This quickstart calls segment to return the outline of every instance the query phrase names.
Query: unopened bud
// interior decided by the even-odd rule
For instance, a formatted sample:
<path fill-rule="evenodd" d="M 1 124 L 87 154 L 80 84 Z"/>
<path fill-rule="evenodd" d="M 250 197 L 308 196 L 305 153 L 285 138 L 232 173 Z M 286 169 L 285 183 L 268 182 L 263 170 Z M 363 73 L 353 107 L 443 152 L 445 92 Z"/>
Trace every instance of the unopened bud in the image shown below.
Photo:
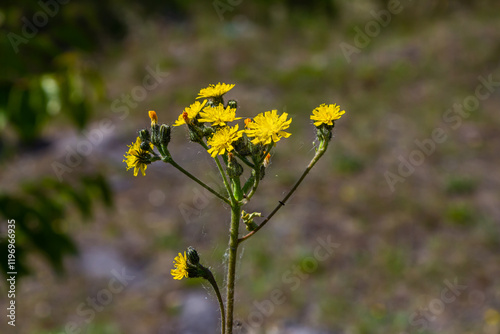
<path fill-rule="evenodd" d="M 206 104 L 206 107 L 215 107 L 216 105 L 212 99 L 209 99 Z"/>
<path fill-rule="evenodd" d="M 141 142 L 149 142 L 151 140 L 150 133 L 147 129 L 143 129 L 139 131 L 139 136 L 141 140 Z"/>
<path fill-rule="evenodd" d="M 200 259 L 198 254 L 196 250 L 193 247 L 189 246 L 187 250 L 187 261 L 192 265 L 198 265 Z"/>
<path fill-rule="evenodd" d="M 159 144 L 159 131 L 160 127 L 159 124 L 155 123 L 153 124 L 152 122 L 151 131 L 151 142 L 155 145 Z"/>
<path fill-rule="evenodd" d="M 159 141 L 161 145 L 167 146 L 170 141 L 171 137 L 171 126 L 164 124 L 163 123 L 160 127 L 159 134 Z"/>
<path fill-rule="evenodd" d="M 237 153 L 243 156 L 246 156 L 251 155 L 252 150 L 251 149 L 251 142 L 245 134 L 237 140 L 233 145 Z"/>
<path fill-rule="evenodd" d="M 195 123 L 191 124 L 188 124 L 189 137 L 192 142 L 194 142 L 199 143 L 203 141 L 204 132 L 203 131 L 198 124 L 193 124 Z"/>
<path fill-rule="evenodd" d="M 238 108 L 237 107 L 237 101 L 233 100 L 229 100 L 227 105 L 231 108 L 234 109 Z"/>
<path fill-rule="evenodd" d="M 148 152 L 151 151 L 151 147 L 149 142 L 142 142 L 140 145 L 141 150 Z"/>
<path fill-rule="evenodd" d="M 229 153 L 228 156 L 228 161 L 227 170 L 226 168 L 229 177 L 232 178 L 236 178 L 240 176 L 243 172 L 243 168 L 237 161 L 233 154 Z"/>
<path fill-rule="evenodd" d="M 243 209 L 242 214 L 241 218 L 246 226 L 246 229 L 249 231 L 253 231 L 258 228 L 258 225 L 254 222 L 253 218 L 256 217 L 261 217 L 261 213 L 257 212 L 250 213 L 252 214 L 246 213 Z"/>

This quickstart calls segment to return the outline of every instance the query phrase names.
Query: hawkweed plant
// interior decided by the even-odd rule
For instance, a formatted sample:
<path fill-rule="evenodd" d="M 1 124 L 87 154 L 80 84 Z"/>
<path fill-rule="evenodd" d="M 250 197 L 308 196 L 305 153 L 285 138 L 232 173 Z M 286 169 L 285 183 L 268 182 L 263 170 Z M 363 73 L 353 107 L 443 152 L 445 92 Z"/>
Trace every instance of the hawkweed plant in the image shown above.
<path fill-rule="evenodd" d="M 144 175 L 148 165 L 160 160 L 170 165 L 207 190 L 224 203 L 231 207 L 226 273 L 226 294 L 224 302 L 215 279 L 210 269 L 202 265 L 197 251 L 191 247 L 174 258 L 174 268 L 170 271 L 174 279 L 179 280 L 186 278 L 202 278 L 207 280 L 213 288 L 218 300 L 221 316 L 221 334 L 229 334 L 233 333 L 233 317 L 237 251 L 239 246 L 260 231 L 285 204 L 314 166 L 327 150 L 335 123 L 345 112 L 336 104 L 322 104 L 313 110 L 310 119 L 314 121 L 317 134 L 314 156 L 294 185 L 268 216 L 262 219 L 261 212 L 246 213 L 243 208 L 255 194 L 270 162 L 272 151 L 280 140 L 288 138 L 291 134 L 287 131 L 292 121 L 285 112 L 279 114 L 277 110 L 267 111 L 246 119 L 240 124 L 231 125 L 242 117 L 236 117 L 237 104 L 235 100 L 224 101 L 224 95 L 233 88 L 234 84 L 219 83 L 200 90 L 196 101 L 183 111 L 173 125 L 159 124 L 156 112 L 150 110 L 151 128 L 140 130 L 136 141 L 130 145 L 123 161 L 127 163 L 127 170 L 133 169 L 135 177 L 139 171 Z M 168 149 L 172 127 L 186 126 L 191 142 L 201 145 L 213 159 L 220 173 L 223 192 L 218 191 L 208 185 L 176 163 Z M 240 221 L 244 224 L 247 232 L 239 234 Z M 251 171 L 245 180 L 241 177 L 246 167 Z M 263 220 L 256 222 L 257 218 Z"/>

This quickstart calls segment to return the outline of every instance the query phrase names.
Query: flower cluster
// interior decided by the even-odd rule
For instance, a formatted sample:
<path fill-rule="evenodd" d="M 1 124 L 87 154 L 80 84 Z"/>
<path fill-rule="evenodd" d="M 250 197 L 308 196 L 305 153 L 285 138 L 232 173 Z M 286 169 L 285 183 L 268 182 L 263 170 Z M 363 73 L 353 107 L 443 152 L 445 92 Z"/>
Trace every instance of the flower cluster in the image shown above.
<path fill-rule="evenodd" d="M 197 99 L 205 98 L 202 102 L 196 101 L 184 109 L 172 126 L 186 125 L 190 135 L 190 139 L 203 145 L 212 157 L 223 156 L 227 164 L 227 154 L 234 151 L 239 157 L 251 156 L 253 161 L 265 167 L 269 164 L 269 151 L 283 138 L 287 138 L 292 134 L 284 130 L 289 129 L 292 120 L 287 113 L 278 114 L 277 110 L 266 111 L 244 121 L 244 128 L 240 130 L 239 124 L 233 125 L 229 124 L 242 118 L 236 117 L 237 105 L 236 101 L 230 100 L 224 105 L 224 96 L 236 85 L 232 84 L 219 83 L 200 90 Z M 158 117 L 154 111 L 148 111 L 151 119 L 151 135 L 143 130 L 136 142 L 129 146 L 129 150 L 125 156 L 128 169 L 134 168 L 134 175 L 137 175 L 139 170 L 144 174 L 148 164 L 152 162 L 151 155 L 156 145 L 162 156 L 169 153 L 166 147 L 170 138 L 170 126 L 158 124 Z M 310 116 L 318 130 L 318 139 L 331 140 L 331 131 L 335 123 L 345 112 L 336 104 L 322 104 L 315 108 Z"/>
<path fill-rule="evenodd" d="M 240 143 L 240 149 L 250 152 L 248 147 L 245 149 L 241 147 L 241 139 L 245 137 L 243 142 L 248 143 L 251 141 L 245 138 L 252 138 L 251 144 L 256 145 L 268 145 L 272 146 L 278 142 L 281 138 L 287 138 L 291 135 L 283 130 L 288 128 L 292 120 L 287 118 L 289 114 L 285 113 L 280 115 L 274 110 L 259 114 L 253 120 L 249 119 L 245 120 L 245 128 L 239 131 L 239 125 L 232 126 L 229 124 L 242 118 L 236 117 L 237 105 L 236 101 L 230 99 L 225 106 L 223 96 L 231 90 L 235 85 L 233 84 L 218 83 L 217 85 L 209 85 L 209 87 L 201 89 L 197 98 L 207 98 L 201 102 L 196 102 L 189 107 L 185 109 L 174 124 L 176 126 L 187 124 L 190 132 L 190 137 L 192 141 L 199 142 L 206 139 L 206 144 L 210 146 L 207 150 L 210 155 L 215 158 L 217 155 L 224 156 L 235 149 L 235 144 Z M 268 150 L 262 149 L 257 151 L 261 154 L 268 153 Z M 258 157 L 257 160 L 262 160 L 262 157 Z"/>

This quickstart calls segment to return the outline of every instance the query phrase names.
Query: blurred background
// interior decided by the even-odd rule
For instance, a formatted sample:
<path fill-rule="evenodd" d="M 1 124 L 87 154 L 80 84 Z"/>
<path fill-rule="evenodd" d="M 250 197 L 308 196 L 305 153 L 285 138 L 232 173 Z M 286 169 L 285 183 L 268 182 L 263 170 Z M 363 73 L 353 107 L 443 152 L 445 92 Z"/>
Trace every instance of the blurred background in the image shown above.
<path fill-rule="evenodd" d="M 284 208 L 259 234 L 242 245 L 238 273 L 235 316 L 241 333 L 486 333 L 500 333 L 500 155 L 500 112 L 500 4 L 496 1 L 441 0 L 432 2 L 369 0 L 351 2 L 278 0 L 270 1 L 98 1 L 74 2 L 51 0 L 43 1 L 3 1 L 0 10 L 0 244 L 2 269 L 7 272 L 7 219 L 16 219 L 17 318 L 15 332 L 2 315 L 0 333 L 218 333 L 217 300 L 206 284 L 196 280 L 173 281 L 170 272 L 175 255 L 189 246 L 195 246 L 222 286 L 230 211 L 174 169 L 159 162 L 149 166 L 145 177 L 134 177 L 121 160 L 140 129 L 149 126 L 148 110 L 156 110 L 161 123 L 173 123 L 184 108 L 194 101 L 200 88 L 220 82 L 237 84 L 226 97 L 238 100 L 239 116 L 250 117 L 273 108 L 292 116 L 291 138 L 279 142 L 259 192 L 246 210 L 269 213 L 295 181 L 314 154 L 315 132 L 308 115 L 321 103 L 337 103 L 347 112 L 337 124 L 329 151 Z M 208 155 L 189 141 L 184 128 L 178 127 L 172 133 L 171 151 L 178 163 L 210 184 L 218 181 L 216 169 Z M 0 309 L 7 308 L 7 286 L 2 278 Z"/>

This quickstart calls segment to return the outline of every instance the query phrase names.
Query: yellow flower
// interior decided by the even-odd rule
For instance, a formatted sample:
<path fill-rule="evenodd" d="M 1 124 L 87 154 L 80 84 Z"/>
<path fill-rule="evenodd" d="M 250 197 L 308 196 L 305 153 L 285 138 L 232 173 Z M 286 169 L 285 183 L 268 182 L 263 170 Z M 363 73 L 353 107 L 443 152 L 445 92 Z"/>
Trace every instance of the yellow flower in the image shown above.
<path fill-rule="evenodd" d="M 198 114 L 205 105 L 207 101 L 205 100 L 201 103 L 197 101 L 189 106 L 191 107 L 186 107 L 181 115 L 179 115 L 178 120 L 172 125 L 177 126 L 181 126 L 179 125 L 190 123 Z"/>
<path fill-rule="evenodd" d="M 228 107 L 224 108 L 223 104 L 220 104 L 216 107 L 205 107 L 200 114 L 201 118 L 200 116 L 199 122 L 210 122 L 214 126 L 218 125 L 221 126 L 225 126 L 227 122 L 231 122 L 242 118 L 235 118 L 236 109 Z"/>
<path fill-rule="evenodd" d="M 278 142 L 282 137 L 287 138 L 292 134 L 282 131 L 287 129 L 292 121 L 292 119 L 287 120 L 288 113 L 278 115 L 276 110 L 271 111 L 266 111 L 265 114 L 261 113 L 254 118 L 253 121 L 246 124 L 247 130 L 244 132 L 250 137 L 255 137 L 252 141 L 253 144 L 257 144 L 261 143 L 265 145 Z"/>
<path fill-rule="evenodd" d="M 235 148 L 232 145 L 233 142 L 239 139 L 242 135 L 244 131 L 238 131 L 238 125 L 232 127 L 227 126 L 220 129 L 207 141 L 207 144 L 211 146 L 211 147 L 208 151 L 214 159 L 216 155 L 223 155 L 226 151 L 229 152 Z"/>
<path fill-rule="evenodd" d="M 185 254 L 178 253 L 178 254 L 177 258 L 176 256 L 173 262 L 176 268 L 171 270 L 171 274 L 175 280 L 180 280 L 185 277 L 187 278 L 188 277 L 187 264 L 187 259 L 186 252 L 183 253 Z"/>
<path fill-rule="evenodd" d="M 210 98 L 212 97 L 217 98 L 221 97 L 235 86 L 235 84 L 228 84 L 222 83 L 221 85 L 220 81 L 217 85 L 211 84 L 206 88 L 201 89 L 198 95 L 197 99 L 202 98 Z"/>
<path fill-rule="evenodd" d="M 137 136 L 136 142 L 128 145 L 129 149 L 125 156 L 124 154 L 125 159 L 122 161 L 127 163 L 127 170 L 134 168 L 134 176 L 138 176 L 138 171 L 141 170 L 143 176 L 145 176 L 145 171 L 147 168 L 147 164 L 151 163 L 149 160 L 150 156 L 149 152 L 148 152 L 140 148 L 141 143 L 141 139 Z M 155 147 L 150 143 L 151 150 Z"/>
<path fill-rule="evenodd" d="M 158 118 L 156 112 L 152 110 L 151 109 L 148 113 L 151 120 L 151 125 L 159 123 L 158 122 Z"/>
<path fill-rule="evenodd" d="M 310 119 L 315 121 L 314 124 L 315 126 L 319 126 L 324 123 L 324 124 L 332 126 L 334 121 L 340 118 L 345 112 L 344 110 L 340 111 L 340 107 L 335 104 L 331 104 L 327 106 L 326 104 L 321 104 L 320 106 L 314 109 L 312 113 L 314 113 L 310 117 Z"/>

